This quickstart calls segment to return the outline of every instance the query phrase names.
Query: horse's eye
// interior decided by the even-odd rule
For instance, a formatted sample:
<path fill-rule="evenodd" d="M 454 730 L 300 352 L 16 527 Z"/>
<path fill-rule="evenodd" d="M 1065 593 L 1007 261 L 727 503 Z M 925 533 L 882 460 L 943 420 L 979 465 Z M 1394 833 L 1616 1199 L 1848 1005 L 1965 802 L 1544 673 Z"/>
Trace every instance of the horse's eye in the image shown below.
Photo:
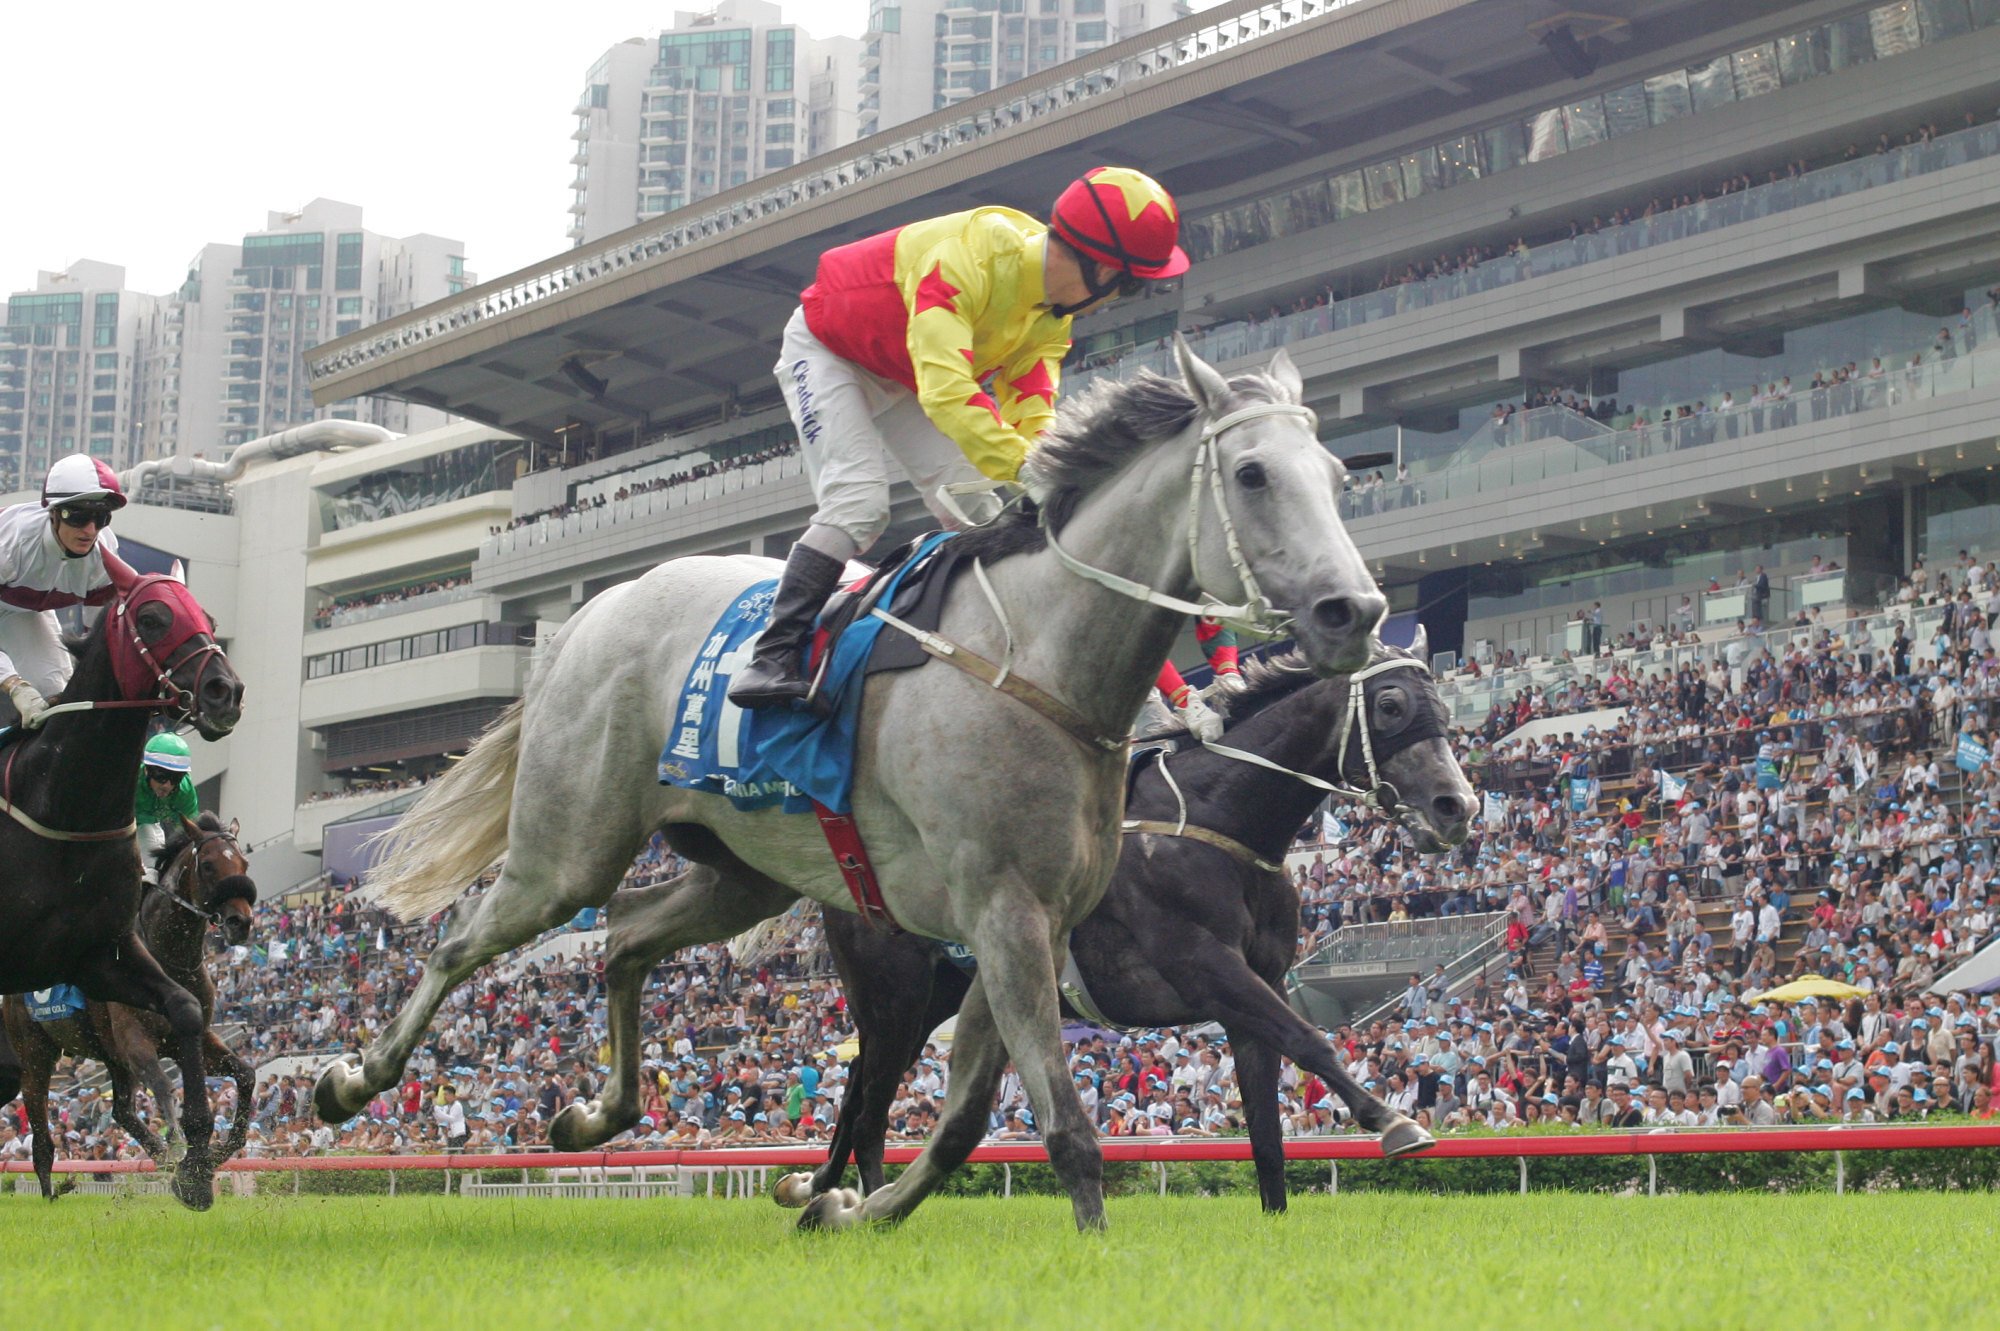
<path fill-rule="evenodd" d="M 1237 468 L 1235 474 L 1238 485 L 1247 490 L 1259 490 L 1265 487 L 1267 483 L 1265 471 L 1261 464 L 1253 462 L 1246 462 Z"/>

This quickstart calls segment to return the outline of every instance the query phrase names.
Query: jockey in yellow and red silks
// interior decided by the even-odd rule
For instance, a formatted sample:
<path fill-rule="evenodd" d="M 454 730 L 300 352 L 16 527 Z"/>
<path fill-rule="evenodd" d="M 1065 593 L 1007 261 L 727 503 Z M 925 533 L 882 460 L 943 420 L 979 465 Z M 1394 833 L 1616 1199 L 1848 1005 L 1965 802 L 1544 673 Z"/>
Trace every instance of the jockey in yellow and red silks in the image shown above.
<path fill-rule="evenodd" d="M 730 701 L 746 708 L 786 705 L 808 698 L 801 647 L 848 559 L 867 550 L 888 526 L 892 457 L 946 527 L 962 526 L 961 514 L 941 498 L 944 488 L 979 479 L 1011 483 L 1036 436 L 1052 421 L 1072 316 L 1187 270 L 1188 258 L 1177 245 L 1179 212 L 1170 194 L 1148 176 L 1127 168 L 1099 167 L 1073 183 L 1058 197 L 1047 223 L 1010 208 L 986 207 L 913 223 L 826 252 L 787 327 L 776 373 L 800 442 L 817 505 L 811 524 L 792 550 L 752 661 L 731 680 Z"/>

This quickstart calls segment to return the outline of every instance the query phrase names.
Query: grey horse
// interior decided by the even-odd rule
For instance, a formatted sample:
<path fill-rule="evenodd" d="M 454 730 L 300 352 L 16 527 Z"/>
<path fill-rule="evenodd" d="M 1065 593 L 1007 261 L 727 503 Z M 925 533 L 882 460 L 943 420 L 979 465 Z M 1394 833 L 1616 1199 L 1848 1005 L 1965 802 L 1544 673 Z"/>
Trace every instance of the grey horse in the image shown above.
<path fill-rule="evenodd" d="M 1343 467 L 1318 441 L 1297 370 L 1281 351 L 1265 372 L 1228 380 L 1179 345 L 1184 385 L 1150 374 L 1069 400 L 1022 470 L 1038 516 L 1023 505 L 967 536 L 990 579 L 959 578 L 943 608 L 939 663 L 869 681 L 857 744 L 853 810 L 891 912 L 909 930 L 974 946 L 983 963 L 958 1019 L 956 1081 L 965 1088 L 922 1157 L 895 1182 L 865 1198 L 830 1193 L 805 1211 L 803 1226 L 903 1218 L 962 1161 L 984 1130 L 983 1101 L 1011 1056 L 1034 1103 L 1047 1108 L 1046 1143 L 1081 1228 L 1104 1226 L 1100 1148 L 1062 1061 L 1056 980 L 1069 931 L 1096 905 L 1120 852 L 1126 728 L 1190 612 L 1287 623 L 1311 668 L 1329 674 L 1362 667 L 1386 605 L 1335 510 Z M 628 958 L 727 938 L 786 908 L 800 896 L 851 910 L 848 892 L 813 817 L 738 810 L 724 797 L 655 784 L 655 762 L 682 682 L 721 611 L 748 586 L 778 571 L 767 559 L 677 559 L 595 598 L 551 642 L 522 699 L 400 822 L 378 874 L 380 900 L 409 919 L 450 905 L 479 871 L 505 852 L 500 877 L 458 912 L 405 1007 L 363 1055 L 338 1060 L 322 1073 L 314 1101 L 321 1118 L 341 1122 L 394 1082 L 444 997 L 485 961 L 611 896 L 632 858 L 658 829 L 695 867 L 658 889 L 638 945 L 613 945 Z M 637 1004 L 628 998 L 611 1009 L 614 1070 L 598 1104 L 570 1107 L 550 1125 L 559 1148 L 595 1146 L 637 1121 Z M 1004 669 L 1010 697 L 991 684 Z"/>

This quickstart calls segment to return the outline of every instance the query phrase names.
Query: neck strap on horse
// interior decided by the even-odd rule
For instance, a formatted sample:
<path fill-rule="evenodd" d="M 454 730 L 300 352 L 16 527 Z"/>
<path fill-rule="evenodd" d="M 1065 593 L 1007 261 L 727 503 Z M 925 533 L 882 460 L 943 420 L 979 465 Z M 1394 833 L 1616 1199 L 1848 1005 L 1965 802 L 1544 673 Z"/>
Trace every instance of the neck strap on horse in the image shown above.
<path fill-rule="evenodd" d="M 92 832 L 73 832 L 52 828 L 42 824 L 17 806 L 11 798 L 11 779 L 14 761 L 20 749 L 17 745 L 9 750 L 4 769 L 0 769 L 0 810 L 34 834 L 47 840 L 78 843 L 109 842 L 133 837 L 136 833 L 136 821 L 116 829 Z"/>
<path fill-rule="evenodd" d="M 1125 820 L 1120 826 L 1125 835 L 1159 835 L 1195 841 L 1217 848 L 1240 862 L 1266 872 L 1281 872 L 1284 866 L 1266 859 L 1244 843 L 1224 834 L 1202 826 L 1183 823 L 1171 823 L 1153 820 Z"/>
<path fill-rule="evenodd" d="M 1011 666 L 998 666 L 967 648 L 912 625 L 878 606 L 871 612 L 884 623 L 912 637 L 927 654 L 949 664 L 1023 704 L 1050 721 L 1081 746 L 1094 752 L 1123 754 L 1129 742 L 1125 736 L 1104 734 L 1086 717 L 1046 690 L 1011 672 Z"/>

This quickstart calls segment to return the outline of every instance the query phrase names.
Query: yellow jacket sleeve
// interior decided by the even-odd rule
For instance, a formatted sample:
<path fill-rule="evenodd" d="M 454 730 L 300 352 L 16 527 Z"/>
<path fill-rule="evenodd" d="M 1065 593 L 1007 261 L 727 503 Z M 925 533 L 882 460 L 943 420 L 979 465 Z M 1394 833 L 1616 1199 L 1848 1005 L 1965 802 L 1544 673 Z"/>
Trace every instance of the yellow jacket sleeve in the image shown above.
<path fill-rule="evenodd" d="M 993 382 L 1003 420 L 1026 440 L 1032 440 L 1046 430 L 1054 418 L 1054 406 L 1060 382 L 1061 365 L 1071 346 L 1065 324 L 1051 319 L 1038 322 L 1034 332 L 1042 336 L 1003 363 Z"/>
<path fill-rule="evenodd" d="M 995 296 L 992 233 L 976 230 L 944 239 L 902 274 L 903 293 L 911 311 L 906 338 L 919 402 L 934 425 L 961 448 L 974 467 L 995 480 L 1014 481 L 1028 449 L 1029 437 L 1003 417 L 1000 407 L 976 379 L 972 362 L 973 326 Z"/>

